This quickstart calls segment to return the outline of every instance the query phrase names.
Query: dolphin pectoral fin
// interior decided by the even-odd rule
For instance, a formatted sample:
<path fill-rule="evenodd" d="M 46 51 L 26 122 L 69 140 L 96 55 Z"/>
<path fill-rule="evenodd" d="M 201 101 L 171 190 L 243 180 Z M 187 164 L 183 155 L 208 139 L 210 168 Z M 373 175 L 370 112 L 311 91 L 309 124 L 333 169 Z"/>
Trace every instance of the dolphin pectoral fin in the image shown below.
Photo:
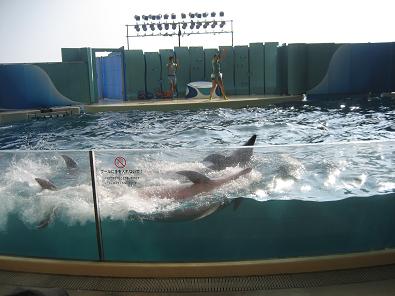
<path fill-rule="evenodd" d="M 61 157 L 64 159 L 67 169 L 77 169 L 78 167 L 77 163 L 70 157 L 66 155 L 62 154 Z"/>
<path fill-rule="evenodd" d="M 204 175 L 200 173 L 193 171 L 178 171 L 177 173 L 186 177 L 192 182 L 196 184 L 197 183 L 207 183 L 211 181 L 211 179 Z"/>
<path fill-rule="evenodd" d="M 199 220 L 208 216 L 212 214 L 218 210 L 222 205 L 223 204 L 216 204 L 205 211 L 198 216 L 191 220 L 194 221 Z"/>
<path fill-rule="evenodd" d="M 253 146 L 255 144 L 256 138 L 258 136 L 254 135 L 242 146 Z"/>
<path fill-rule="evenodd" d="M 42 189 L 52 190 L 53 191 L 57 190 L 57 188 L 51 181 L 39 178 L 35 178 L 35 179 L 39 185 L 40 185 Z"/>

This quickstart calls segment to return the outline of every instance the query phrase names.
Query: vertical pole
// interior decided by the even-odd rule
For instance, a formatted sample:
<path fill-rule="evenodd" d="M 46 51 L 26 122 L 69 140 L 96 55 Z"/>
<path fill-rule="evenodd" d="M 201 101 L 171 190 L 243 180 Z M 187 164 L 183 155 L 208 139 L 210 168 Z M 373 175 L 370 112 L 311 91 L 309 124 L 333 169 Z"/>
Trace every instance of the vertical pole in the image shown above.
<path fill-rule="evenodd" d="M 178 36 L 178 45 L 180 48 L 180 40 L 181 34 L 180 23 L 178 23 L 178 29 L 179 27 Z"/>
<path fill-rule="evenodd" d="M 126 25 L 126 29 L 127 33 L 126 35 L 127 39 L 127 47 L 129 51 L 129 38 L 128 29 L 128 25 Z"/>
<path fill-rule="evenodd" d="M 231 20 L 231 30 L 232 44 L 232 48 L 234 43 L 233 30 L 233 20 Z"/>
<path fill-rule="evenodd" d="M 102 261 L 104 260 L 104 253 L 103 249 L 102 232 L 101 227 L 100 214 L 98 205 L 97 201 L 96 184 L 95 162 L 94 152 L 93 151 L 89 151 L 90 166 L 91 172 L 92 191 L 94 204 L 95 222 L 96 228 L 96 232 L 97 244 L 98 248 L 99 260 Z"/>

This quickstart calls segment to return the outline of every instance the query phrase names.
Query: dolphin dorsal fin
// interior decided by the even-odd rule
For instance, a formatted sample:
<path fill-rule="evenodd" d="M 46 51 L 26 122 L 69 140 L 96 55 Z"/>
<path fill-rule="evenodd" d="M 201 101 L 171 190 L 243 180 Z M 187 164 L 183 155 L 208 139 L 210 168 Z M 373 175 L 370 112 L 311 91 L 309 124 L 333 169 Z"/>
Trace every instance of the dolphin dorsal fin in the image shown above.
<path fill-rule="evenodd" d="M 192 182 L 196 184 L 199 183 L 207 183 L 211 181 L 208 177 L 200 173 L 193 171 L 178 171 L 177 173 L 186 177 Z"/>
<path fill-rule="evenodd" d="M 256 138 L 258 136 L 254 135 L 242 146 L 253 146 L 255 144 Z"/>
<path fill-rule="evenodd" d="M 66 155 L 62 154 L 61 157 L 64 159 L 67 169 L 74 169 L 78 168 L 78 166 L 76 162 L 70 157 Z"/>

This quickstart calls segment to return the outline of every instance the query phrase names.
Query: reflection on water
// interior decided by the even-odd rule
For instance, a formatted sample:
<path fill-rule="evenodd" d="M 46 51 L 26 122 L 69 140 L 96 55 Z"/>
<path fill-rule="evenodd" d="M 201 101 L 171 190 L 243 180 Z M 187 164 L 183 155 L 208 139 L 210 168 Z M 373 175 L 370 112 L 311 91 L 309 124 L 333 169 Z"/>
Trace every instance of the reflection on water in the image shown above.
<path fill-rule="evenodd" d="M 245 199 L 253 199 L 262 202 L 273 200 L 299 200 L 320 202 L 337 200 L 353 197 L 376 196 L 395 192 L 394 153 L 395 141 L 367 141 L 355 143 L 281 146 L 255 146 L 250 160 L 239 164 L 234 163 L 219 170 L 212 170 L 204 160 L 208 155 L 219 152 L 212 149 L 119 150 L 115 151 L 104 150 L 96 152 L 97 187 L 101 218 L 106 219 L 124 221 L 131 219 L 139 221 L 152 220 L 171 221 L 203 219 L 225 207 L 232 207 L 235 211 Z M 94 221 L 92 194 L 88 152 L 0 152 L 0 201 L 0 229 L 6 231 L 8 215 L 16 214 L 29 228 L 46 227 L 59 219 L 69 225 L 84 224 L 89 221 Z M 235 155 L 235 151 L 243 151 L 249 147 L 219 150 L 224 157 Z M 35 178 L 47 180 L 57 188 L 41 188 Z M 78 164 L 78 169 L 67 167 L 65 160 L 65 153 Z M 121 156 L 125 163 L 115 161 Z M 119 165 L 125 165 L 121 170 Z"/>

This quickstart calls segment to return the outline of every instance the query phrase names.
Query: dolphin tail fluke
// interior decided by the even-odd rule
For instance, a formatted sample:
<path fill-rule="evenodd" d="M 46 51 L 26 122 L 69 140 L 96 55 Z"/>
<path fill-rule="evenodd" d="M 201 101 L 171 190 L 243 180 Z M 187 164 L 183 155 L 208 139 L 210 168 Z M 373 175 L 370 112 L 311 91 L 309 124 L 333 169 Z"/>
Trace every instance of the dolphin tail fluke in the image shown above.
<path fill-rule="evenodd" d="M 211 181 L 211 179 L 204 175 L 200 173 L 193 171 L 178 171 L 177 173 L 186 177 L 192 182 L 196 184 L 197 183 L 207 183 Z"/>
<path fill-rule="evenodd" d="M 78 167 L 77 163 L 70 157 L 66 155 L 64 155 L 64 154 L 60 156 L 64 159 L 67 169 L 77 169 Z"/>
<path fill-rule="evenodd" d="M 258 136 L 254 135 L 242 146 L 253 146 L 255 144 L 256 138 Z"/>
<path fill-rule="evenodd" d="M 56 207 L 54 207 L 47 213 L 44 219 L 43 219 L 37 224 L 36 229 L 41 229 L 45 228 L 51 223 L 52 223 L 55 217 L 56 213 Z"/>
<path fill-rule="evenodd" d="M 42 189 L 52 190 L 53 191 L 57 190 L 56 184 L 55 186 L 51 181 L 40 178 L 35 178 L 36 182 L 40 185 Z"/>

